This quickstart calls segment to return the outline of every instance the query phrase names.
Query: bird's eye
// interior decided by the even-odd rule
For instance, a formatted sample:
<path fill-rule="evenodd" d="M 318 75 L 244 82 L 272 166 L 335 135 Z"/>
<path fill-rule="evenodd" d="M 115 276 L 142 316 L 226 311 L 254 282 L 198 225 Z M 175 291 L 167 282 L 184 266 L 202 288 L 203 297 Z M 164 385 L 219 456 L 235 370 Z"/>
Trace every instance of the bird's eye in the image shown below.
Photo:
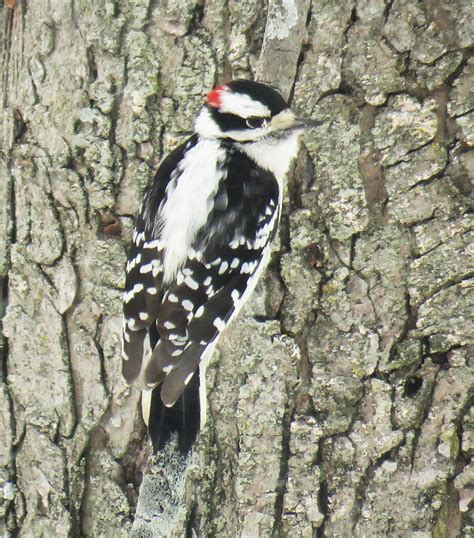
<path fill-rule="evenodd" d="M 246 119 L 246 125 L 251 129 L 262 128 L 266 126 L 267 124 L 267 119 L 258 117 L 250 117 Z"/>

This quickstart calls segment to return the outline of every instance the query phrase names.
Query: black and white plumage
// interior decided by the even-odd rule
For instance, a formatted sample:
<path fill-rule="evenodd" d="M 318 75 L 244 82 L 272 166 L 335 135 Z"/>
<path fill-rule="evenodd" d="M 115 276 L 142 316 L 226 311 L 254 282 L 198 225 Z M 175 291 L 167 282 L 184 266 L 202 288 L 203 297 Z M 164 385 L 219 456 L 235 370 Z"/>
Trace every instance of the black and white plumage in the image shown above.
<path fill-rule="evenodd" d="M 305 128 L 316 125 L 312 120 L 297 120 L 279 93 L 269 86 L 254 82 L 239 80 L 218 87 L 211 92 L 195 123 L 196 134 L 166 157 L 144 199 L 137 220 L 127 266 L 124 300 L 123 355 L 123 376 L 130 382 L 141 377 L 146 389 L 143 394 L 144 414 L 155 449 L 163 447 L 173 431 L 177 431 L 180 450 L 187 452 L 203 422 L 205 406 L 204 370 L 220 335 L 248 298 L 268 260 L 269 245 L 276 232 L 281 211 L 282 183 L 292 158 L 296 155 L 298 134 Z"/>

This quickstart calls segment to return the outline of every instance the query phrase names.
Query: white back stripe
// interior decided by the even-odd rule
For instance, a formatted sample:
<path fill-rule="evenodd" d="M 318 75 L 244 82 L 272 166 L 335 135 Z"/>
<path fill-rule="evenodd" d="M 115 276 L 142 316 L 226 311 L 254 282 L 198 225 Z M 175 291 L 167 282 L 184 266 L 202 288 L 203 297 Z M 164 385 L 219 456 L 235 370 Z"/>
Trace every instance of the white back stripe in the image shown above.
<path fill-rule="evenodd" d="M 164 268 L 164 283 L 168 284 L 173 281 L 177 272 L 187 259 L 191 246 L 198 232 L 207 222 L 212 203 L 223 175 L 219 163 L 225 160 L 225 151 L 216 140 L 201 139 L 186 155 L 179 165 L 179 173 L 176 183 L 170 181 L 168 196 L 160 215 L 160 222 L 162 231 L 161 238 L 165 248 L 163 264 Z"/>

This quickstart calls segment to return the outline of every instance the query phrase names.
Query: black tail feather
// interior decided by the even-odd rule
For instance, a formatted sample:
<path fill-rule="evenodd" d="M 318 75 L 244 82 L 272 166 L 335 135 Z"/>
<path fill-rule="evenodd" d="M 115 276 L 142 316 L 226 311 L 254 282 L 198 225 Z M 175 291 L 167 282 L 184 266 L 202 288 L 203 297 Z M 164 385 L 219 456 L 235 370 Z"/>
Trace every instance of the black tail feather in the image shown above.
<path fill-rule="evenodd" d="M 148 423 L 149 434 L 152 441 L 154 453 L 162 449 L 169 440 L 175 431 L 178 437 L 178 447 L 181 453 L 185 454 L 189 452 L 195 441 L 200 428 L 200 383 L 199 372 L 196 371 L 184 391 L 172 407 L 166 407 L 163 403 L 160 396 L 161 388 L 161 383 L 152 391 Z"/>

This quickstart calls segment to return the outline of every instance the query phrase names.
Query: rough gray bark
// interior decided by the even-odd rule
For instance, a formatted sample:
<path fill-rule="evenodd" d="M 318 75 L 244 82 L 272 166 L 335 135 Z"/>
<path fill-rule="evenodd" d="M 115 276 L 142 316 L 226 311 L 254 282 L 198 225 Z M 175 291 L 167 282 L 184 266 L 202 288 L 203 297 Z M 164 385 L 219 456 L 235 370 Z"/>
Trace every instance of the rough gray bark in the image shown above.
<path fill-rule="evenodd" d="M 254 76 L 280 86 L 298 113 L 326 121 L 306 138 L 290 179 L 280 237 L 269 271 L 250 304 L 223 339 L 209 372 L 209 420 L 190 462 L 182 491 L 172 487 L 176 500 L 170 522 L 158 514 L 170 477 L 162 475 L 163 459 L 150 463 L 140 498 L 134 536 L 192 532 L 200 536 L 437 536 L 473 536 L 474 524 L 469 508 L 474 496 L 472 391 L 473 307 L 472 209 L 474 81 L 472 7 L 465 0 L 343 0 L 339 1 L 281 0 L 77 1 L 17 0 L 14 8 L 1 7 L 2 24 L 0 257 L 3 317 L 0 442 L 0 528 L 3 535 L 40 536 L 126 536 L 131 533 L 140 479 L 149 450 L 138 411 L 138 393 L 120 380 L 120 308 L 126 250 L 140 198 L 163 154 L 185 139 L 205 93 L 220 79 Z"/>

